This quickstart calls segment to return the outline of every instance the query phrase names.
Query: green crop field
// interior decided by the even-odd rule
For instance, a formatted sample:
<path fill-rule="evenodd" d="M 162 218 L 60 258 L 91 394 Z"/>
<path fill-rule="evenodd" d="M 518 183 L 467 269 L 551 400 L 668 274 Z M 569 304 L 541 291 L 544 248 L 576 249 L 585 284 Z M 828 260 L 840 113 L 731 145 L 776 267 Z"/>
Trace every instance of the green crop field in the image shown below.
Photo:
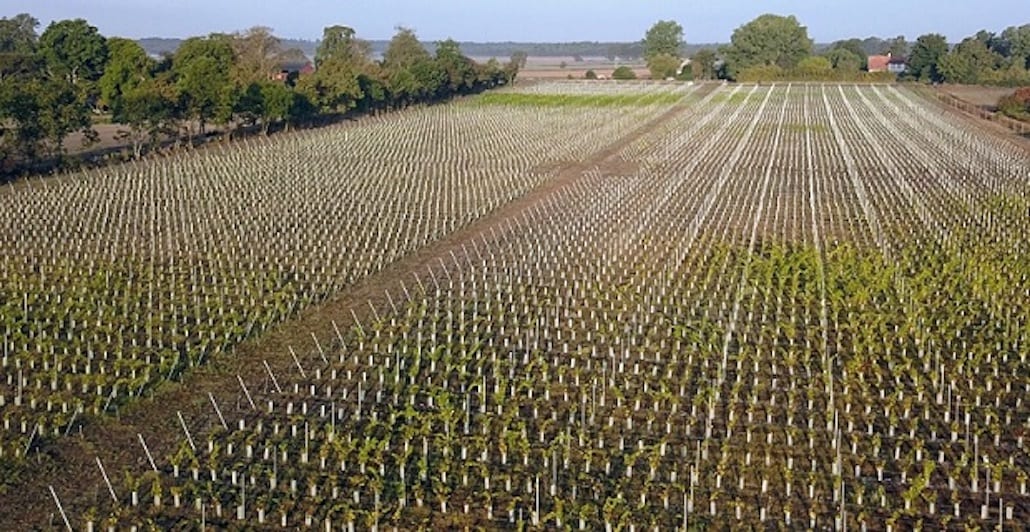
<path fill-rule="evenodd" d="M 0 378 L 0 465 L 11 473 L 3 487 L 41 514 L 61 506 L 75 529 L 297 528 L 650 530 L 784 528 L 954 529 L 1030 523 L 1028 431 L 1030 386 L 1030 151 L 902 87 L 865 85 L 708 85 L 550 82 L 321 130 L 30 183 L 0 192 L 0 329 L 4 347 Z M 368 301 L 333 306 L 368 285 Z M 229 359 L 238 362 L 232 371 L 202 371 Z"/>

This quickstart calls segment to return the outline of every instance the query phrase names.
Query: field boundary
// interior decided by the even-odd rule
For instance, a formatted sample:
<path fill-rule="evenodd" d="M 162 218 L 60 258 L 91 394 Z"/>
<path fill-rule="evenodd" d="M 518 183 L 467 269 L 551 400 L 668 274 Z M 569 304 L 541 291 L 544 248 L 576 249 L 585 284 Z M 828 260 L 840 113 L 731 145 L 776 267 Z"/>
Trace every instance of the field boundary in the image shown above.
<path fill-rule="evenodd" d="M 938 88 L 934 88 L 932 92 L 934 97 L 937 101 L 945 106 L 959 111 L 967 116 L 985 121 L 991 122 L 1007 129 L 1020 136 L 1025 138 L 1030 135 L 1030 123 L 1023 122 L 1003 115 L 1001 113 L 989 111 L 946 92 Z"/>

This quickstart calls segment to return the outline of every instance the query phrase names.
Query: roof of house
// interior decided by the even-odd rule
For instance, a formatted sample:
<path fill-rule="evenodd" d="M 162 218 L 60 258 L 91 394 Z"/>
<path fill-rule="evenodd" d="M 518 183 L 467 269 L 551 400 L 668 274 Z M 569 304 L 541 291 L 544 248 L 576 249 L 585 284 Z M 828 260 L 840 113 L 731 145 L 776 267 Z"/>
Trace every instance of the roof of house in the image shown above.
<path fill-rule="evenodd" d="M 869 56 L 868 55 L 867 66 L 868 71 L 873 72 L 886 70 L 892 58 L 888 55 L 873 55 Z"/>
<path fill-rule="evenodd" d="M 907 60 L 903 57 L 897 56 L 890 57 L 889 55 L 889 59 L 888 64 L 894 65 L 901 64 L 907 64 Z"/>

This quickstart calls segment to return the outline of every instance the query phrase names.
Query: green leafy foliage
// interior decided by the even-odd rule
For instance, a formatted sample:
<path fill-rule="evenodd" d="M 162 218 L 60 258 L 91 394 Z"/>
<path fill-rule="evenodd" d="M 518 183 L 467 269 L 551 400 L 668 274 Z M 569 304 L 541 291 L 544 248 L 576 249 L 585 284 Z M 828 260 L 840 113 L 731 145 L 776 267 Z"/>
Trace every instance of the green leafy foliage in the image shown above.
<path fill-rule="evenodd" d="M 678 59 L 682 54 L 682 49 L 684 45 L 684 30 L 680 24 L 672 20 L 663 20 L 654 24 L 647 32 L 643 40 L 643 53 L 648 62 L 659 56 L 671 56 Z"/>
<path fill-rule="evenodd" d="M 938 34 L 928 34 L 919 37 L 913 47 L 908 60 L 908 76 L 922 81 L 941 82 L 944 78 L 940 70 L 940 61 L 948 52 L 949 48 L 945 36 Z"/>
<path fill-rule="evenodd" d="M 627 66 L 623 65 L 618 67 L 613 71 L 612 75 L 612 79 L 619 80 L 633 80 L 637 79 L 637 75 L 633 69 Z"/>
<path fill-rule="evenodd" d="M 728 72 L 732 78 L 737 73 L 754 66 L 774 66 L 784 69 L 792 69 L 803 59 L 811 54 L 813 45 L 805 27 L 800 24 L 794 16 L 782 16 L 766 14 L 736 29 L 731 38 L 731 43 L 725 51 Z"/>

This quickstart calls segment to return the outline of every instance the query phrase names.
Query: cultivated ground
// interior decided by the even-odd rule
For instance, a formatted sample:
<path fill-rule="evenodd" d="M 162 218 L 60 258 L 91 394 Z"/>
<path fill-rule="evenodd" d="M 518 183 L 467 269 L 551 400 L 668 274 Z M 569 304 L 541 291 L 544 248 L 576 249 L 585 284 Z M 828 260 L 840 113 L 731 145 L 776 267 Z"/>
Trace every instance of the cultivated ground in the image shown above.
<path fill-rule="evenodd" d="M 5 492 L 0 497 L 0 520 L 20 528 L 60 526 L 51 485 L 77 529 L 86 524 L 167 528 L 295 526 L 559 527 L 798 526 L 941 527 L 1030 520 L 1024 433 L 1030 413 L 1022 398 L 1027 390 L 1027 152 L 906 90 L 885 86 L 755 86 L 541 83 L 510 94 L 345 126 L 35 185 L 2 198 L 5 301 L 3 388 Z M 94 301 L 110 300 L 102 317 L 89 313 Z"/>

